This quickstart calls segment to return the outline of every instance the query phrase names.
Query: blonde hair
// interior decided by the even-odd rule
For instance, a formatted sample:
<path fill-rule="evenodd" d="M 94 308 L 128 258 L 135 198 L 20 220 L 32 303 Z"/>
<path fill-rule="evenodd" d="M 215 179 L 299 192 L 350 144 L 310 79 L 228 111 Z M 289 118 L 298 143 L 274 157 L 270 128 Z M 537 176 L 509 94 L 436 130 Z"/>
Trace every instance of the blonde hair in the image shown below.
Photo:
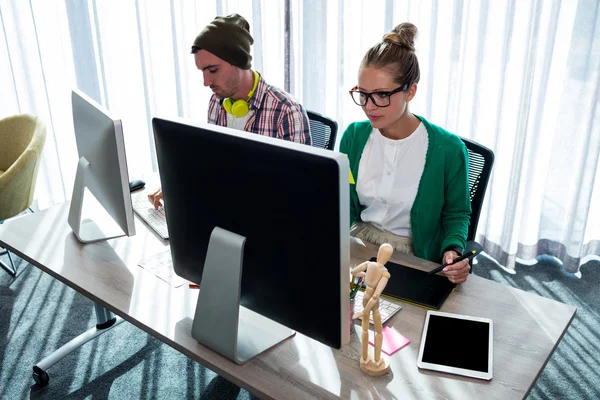
<path fill-rule="evenodd" d="M 420 70 L 418 61 L 415 51 L 415 46 L 414 41 L 417 35 L 417 27 L 411 23 L 406 22 L 398 25 L 390 32 L 384 35 L 381 42 L 369 49 L 363 58 L 362 62 L 362 66 L 372 66 L 376 68 L 389 68 L 393 75 L 394 81 L 400 85 L 406 85 L 410 86 L 413 83 L 418 83 L 420 78 Z"/>

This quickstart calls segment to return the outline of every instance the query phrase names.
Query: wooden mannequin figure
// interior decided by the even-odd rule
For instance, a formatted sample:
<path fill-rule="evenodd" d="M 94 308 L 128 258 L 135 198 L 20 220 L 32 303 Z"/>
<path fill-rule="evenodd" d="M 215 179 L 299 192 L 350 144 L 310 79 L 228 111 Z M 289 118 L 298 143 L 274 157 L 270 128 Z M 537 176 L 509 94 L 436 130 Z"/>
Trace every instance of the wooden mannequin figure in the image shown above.
<path fill-rule="evenodd" d="M 389 360 L 381 355 L 381 350 L 383 339 L 381 317 L 379 311 L 379 297 L 387 284 L 390 274 L 384 265 L 390 258 L 393 252 L 393 248 L 389 243 L 385 243 L 380 246 L 377 257 L 377 262 L 373 262 L 367 261 L 359 265 L 352 270 L 352 275 L 356 276 L 363 277 L 367 286 L 363 299 L 363 311 L 354 314 L 353 319 L 362 317 L 362 353 L 360 361 L 360 367 L 363 372 L 372 376 L 381 376 L 388 372 L 390 368 Z M 373 318 L 375 330 L 375 346 L 373 360 L 369 356 L 369 348 L 368 331 L 371 311 L 373 314 Z"/>

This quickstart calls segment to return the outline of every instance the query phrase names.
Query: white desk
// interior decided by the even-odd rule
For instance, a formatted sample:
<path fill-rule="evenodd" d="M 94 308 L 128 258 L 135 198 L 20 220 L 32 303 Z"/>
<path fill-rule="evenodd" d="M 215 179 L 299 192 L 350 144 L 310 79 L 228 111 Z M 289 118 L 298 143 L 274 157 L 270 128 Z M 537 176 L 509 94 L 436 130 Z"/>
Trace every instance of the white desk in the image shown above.
<path fill-rule="evenodd" d="M 200 344 L 189 335 L 198 291 L 186 287 L 174 288 L 138 266 L 142 260 L 163 250 L 169 244 L 159 239 L 145 224 L 136 219 L 137 236 L 88 245 L 83 245 L 77 241 L 67 224 L 68 205 L 65 204 L 0 225 L 0 244 L 72 288 L 194 360 L 211 369 L 232 382 L 263 398 L 294 399 L 404 398 L 505 399 L 525 397 L 541 372 L 572 320 L 576 311 L 574 307 L 473 276 L 459 286 L 444 304 L 442 311 L 492 318 L 494 322 L 494 377 L 491 382 L 417 369 L 416 362 L 426 309 L 403 303 L 403 309 L 388 322 L 412 342 L 391 357 L 391 373 L 379 378 L 368 377 L 359 370 L 360 344 L 359 334 L 353 333 L 351 343 L 338 350 L 331 349 L 299 333 L 294 337 L 245 365 L 237 365 Z M 352 241 L 352 263 L 362 262 L 376 254 L 376 247 Z M 409 256 L 397 255 L 391 260 L 425 270 L 431 270 L 435 264 Z M 304 249 L 323 244 L 307 243 L 298 247 Z M 49 370 L 51 375 L 61 372 Z"/>

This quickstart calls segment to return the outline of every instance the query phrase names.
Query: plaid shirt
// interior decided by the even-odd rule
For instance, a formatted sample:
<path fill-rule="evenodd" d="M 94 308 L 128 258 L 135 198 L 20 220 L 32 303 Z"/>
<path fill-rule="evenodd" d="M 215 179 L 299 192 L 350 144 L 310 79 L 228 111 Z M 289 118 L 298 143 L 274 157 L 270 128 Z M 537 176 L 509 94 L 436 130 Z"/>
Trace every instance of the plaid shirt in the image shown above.
<path fill-rule="evenodd" d="M 254 95 L 249 103 L 250 109 L 244 131 L 250 132 L 305 144 L 312 145 L 312 141 L 307 114 L 303 107 L 298 103 L 287 93 L 273 86 L 267 84 L 261 75 Z M 222 105 L 222 101 L 213 94 L 209 102 L 208 115 L 208 123 L 227 127 L 227 114 Z"/>

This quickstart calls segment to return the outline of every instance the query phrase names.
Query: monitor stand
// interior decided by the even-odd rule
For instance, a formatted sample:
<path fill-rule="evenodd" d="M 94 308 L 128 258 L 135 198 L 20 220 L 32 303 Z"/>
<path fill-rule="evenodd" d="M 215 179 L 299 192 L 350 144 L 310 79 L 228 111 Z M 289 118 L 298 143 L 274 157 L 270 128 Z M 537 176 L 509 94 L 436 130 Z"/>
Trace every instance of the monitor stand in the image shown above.
<path fill-rule="evenodd" d="M 116 227 L 116 223 L 111 224 L 108 228 L 105 226 L 101 227 L 94 221 L 90 219 L 84 219 L 82 222 L 82 213 L 84 202 L 84 193 L 87 186 L 86 182 L 89 178 L 89 172 L 90 164 L 85 157 L 81 157 L 78 163 L 73 191 L 68 218 L 68 222 L 78 240 L 83 243 L 89 243 L 106 240 L 118 237 L 125 236 L 125 232 L 121 229 Z M 113 222 L 110 216 L 111 221 L 102 225 L 107 225 Z"/>
<path fill-rule="evenodd" d="M 238 364 L 244 364 L 259 354 L 295 334 L 293 330 L 240 305 L 240 300 L 244 245 L 247 238 L 215 226 L 211 234 L 192 329 L 192 337 L 198 341 Z"/>

